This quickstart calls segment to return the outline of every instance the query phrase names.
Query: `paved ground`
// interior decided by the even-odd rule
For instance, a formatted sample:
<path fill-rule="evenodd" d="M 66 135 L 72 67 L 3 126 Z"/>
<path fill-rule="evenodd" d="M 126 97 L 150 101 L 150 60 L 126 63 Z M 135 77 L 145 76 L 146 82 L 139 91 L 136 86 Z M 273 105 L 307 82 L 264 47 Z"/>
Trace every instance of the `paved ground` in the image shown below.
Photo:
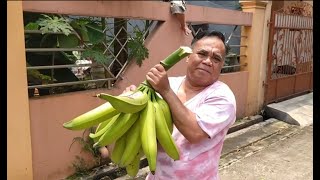
<path fill-rule="evenodd" d="M 269 139 L 263 140 L 260 142 L 260 147 L 263 142 L 270 141 L 261 146 L 265 147 L 255 153 L 251 154 L 247 152 L 245 155 L 240 152 L 232 154 L 240 160 L 220 169 L 220 176 L 221 180 L 311 180 L 313 176 L 313 126 L 307 126 L 303 128 L 292 128 L 291 133 L 286 133 L 279 135 L 277 139 L 274 137 L 273 141 Z M 258 144 L 252 146 L 259 146 Z M 271 145 L 269 147 L 265 144 Z"/>
<path fill-rule="evenodd" d="M 313 177 L 313 112 L 313 93 L 309 93 L 301 96 L 277 103 L 272 104 L 266 109 L 269 119 L 262 122 L 256 121 L 254 125 L 238 130 L 239 128 L 234 132 L 227 135 L 219 164 L 219 169 L 221 180 L 311 180 Z M 148 167 L 140 169 L 136 180 L 144 180 L 148 171 Z M 127 175 L 116 179 L 123 180 L 131 179 Z"/>
<path fill-rule="evenodd" d="M 265 108 L 266 114 L 270 117 L 275 118 L 289 123 L 292 124 L 303 126 L 308 126 L 313 124 L 313 93 L 314 92 L 303 95 L 284 101 L 267 105 L 266 110 Z"/>

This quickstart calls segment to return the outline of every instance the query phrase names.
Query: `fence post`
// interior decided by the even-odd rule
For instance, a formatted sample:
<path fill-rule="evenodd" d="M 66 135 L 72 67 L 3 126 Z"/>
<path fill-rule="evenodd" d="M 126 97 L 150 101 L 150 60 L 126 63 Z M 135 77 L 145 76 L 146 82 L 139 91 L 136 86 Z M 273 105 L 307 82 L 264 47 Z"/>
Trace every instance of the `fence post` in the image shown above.
<path fill-rule="evenodd" d="M 7 88 L 8 92 L 7 97 L 7 114 L 8 112 L 7 121 L 7 142 L 8 140 L 7 149 L 7 168 L 8 166 L 7 175 L 8 179 L 17 179 L 32 180 L 33 178 L 31 133 L 30 126 L 29 106 L 27 86 L 26 58 L 25 53 L 23 17 L 22 1 L 8 1 L 7 4 L 7 48 Z"/>
<path fill-rule="evenodd" d="M 246 116 L 254 115 L 258 114 L 261 110 L 263 106 L 264 100 L 264 92 L 265 90 L 264 85 L 266 80 L 267 64 L 268 42 L 269 29 L 268 25 L 268 21 L 270 18 L 272 1 L 240 1 L 243 12 L 248 12 L 253 13 L 252 22 L 252 26 L 246 26 L 242 27 L 241 32 L 241 36 L 247 36 L 247 38 L 241 38 L 241 45 L 247 45 L 247 48 L 240 48 L 240 54 L 245 54 L 247 57 L 241 57 L 240 62 L 241 60 L 242 64 L 247 63 L 247 65 L 241 69 L 249 72 L 248 89 L 247 103 L 246 108 Z"/>

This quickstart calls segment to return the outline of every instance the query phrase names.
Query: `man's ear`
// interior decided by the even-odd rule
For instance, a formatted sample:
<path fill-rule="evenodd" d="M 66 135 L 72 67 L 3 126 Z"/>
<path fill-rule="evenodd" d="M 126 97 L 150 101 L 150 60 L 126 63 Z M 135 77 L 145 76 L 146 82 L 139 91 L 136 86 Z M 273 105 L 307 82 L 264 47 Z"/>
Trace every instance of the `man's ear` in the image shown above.
<path fill-rule="evenodd" d="M 189 60 L 189 56 L 187 56 L 186 61 L 187 64 Z"/>
<path fill-rule="evenodd" d="M 222 61 L 221 67 L 224 67 L 225 59 Z"/>

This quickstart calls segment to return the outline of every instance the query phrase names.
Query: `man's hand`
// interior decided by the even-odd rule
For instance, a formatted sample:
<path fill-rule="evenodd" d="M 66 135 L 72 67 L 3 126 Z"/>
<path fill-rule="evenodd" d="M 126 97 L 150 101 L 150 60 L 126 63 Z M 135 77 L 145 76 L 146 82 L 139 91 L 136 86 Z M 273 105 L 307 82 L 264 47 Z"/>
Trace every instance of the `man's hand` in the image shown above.
<path fill-rule="evenodd" d="M 150 70 L 147 74 L 146 77 L 147 80 L 156 91 L 162 96 L 166 94 L 166 93 L 170 91 L 170 87 L 168 78 L 167 73 L 163 66 L 161 64 L 157 64 L 152 68 Z"/>
<path fill-rule="evenodd" d="M 135 85 L 131 85 L 127 87 L 126 88 L 122 93 L 122 94 L 127 92 L 136 90 L 137 88 Z"/>

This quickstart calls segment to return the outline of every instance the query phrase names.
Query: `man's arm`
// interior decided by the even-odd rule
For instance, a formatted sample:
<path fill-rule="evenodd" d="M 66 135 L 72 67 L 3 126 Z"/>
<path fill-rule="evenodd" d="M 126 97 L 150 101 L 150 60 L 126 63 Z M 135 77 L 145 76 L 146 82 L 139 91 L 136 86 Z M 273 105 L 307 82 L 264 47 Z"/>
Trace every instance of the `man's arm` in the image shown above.
<path fill-rule="evenodd" d="M 185 16 L 186 6 L 184 1 L 182 0 L 178 1 L 180 0 L 172 1 L 174 0 L 170 1 L 171 4 L 170 9 L 171 13 L 176 16 L 177 20 L 178 20 L 181 27 L 181 28 L 185 34 L 185 35 L 189 35 L 191 32 L 191 31 L 188 27 L 186 23 Z"/>
<path fill-rule="evenodd" d="M 165 99 L 169 106 L 172 114 L 173 119 L 172 117 L 174 123 L 176 127 L 184 136 L 190 143 L 197 143 L 205 139 L 209 138 L 209 135 L 205 132 L 202 129 L 199 125 L 196 118 L 196 114 L 192 112 L 187 108 L 186 108 L 174 92 L 171 89 L 166 93 L 160 95 Z"/>

